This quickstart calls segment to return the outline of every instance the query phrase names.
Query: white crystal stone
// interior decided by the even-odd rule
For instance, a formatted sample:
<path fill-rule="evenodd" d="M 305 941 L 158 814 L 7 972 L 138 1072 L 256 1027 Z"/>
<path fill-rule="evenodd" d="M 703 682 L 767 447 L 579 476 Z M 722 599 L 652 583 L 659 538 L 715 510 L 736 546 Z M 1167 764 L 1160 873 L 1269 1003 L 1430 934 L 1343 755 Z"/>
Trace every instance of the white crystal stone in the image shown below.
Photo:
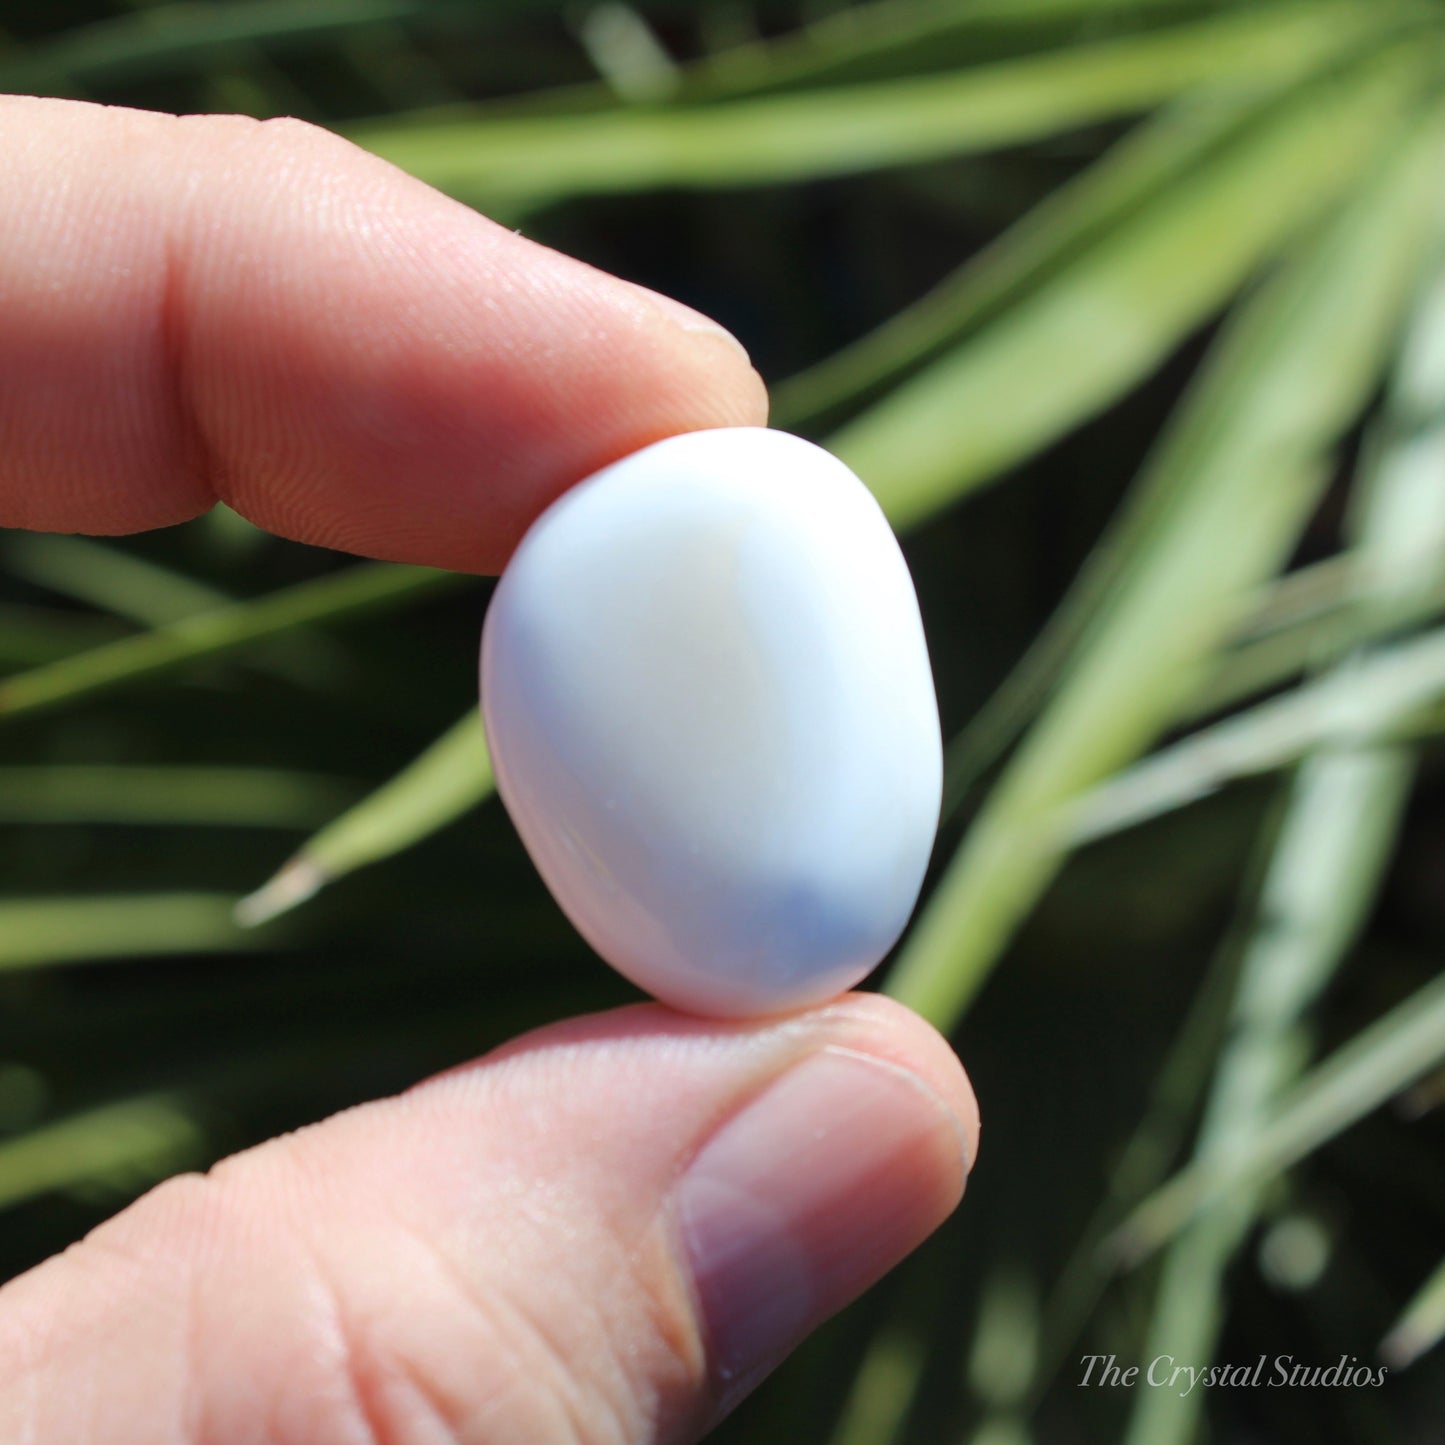
<path fill-rule="evenodd" d="M 942 769 L 938 714 L 916 595 L 898 544 L 876 501 L 846 465 L 808 441 L 760 427 L 685 433 L 650 446 L 574 486 L 534 523 L 504 572 L 487 613 L 482 652 L 482 708 L 499 791 L 531 857 L 564 912 L 597 952 L 642 988 L 681 1010 L 728 1017 L 774 1013 L 825 1000 L 861 981 L 899 937 L 917 899 L 938 822 Z"/>

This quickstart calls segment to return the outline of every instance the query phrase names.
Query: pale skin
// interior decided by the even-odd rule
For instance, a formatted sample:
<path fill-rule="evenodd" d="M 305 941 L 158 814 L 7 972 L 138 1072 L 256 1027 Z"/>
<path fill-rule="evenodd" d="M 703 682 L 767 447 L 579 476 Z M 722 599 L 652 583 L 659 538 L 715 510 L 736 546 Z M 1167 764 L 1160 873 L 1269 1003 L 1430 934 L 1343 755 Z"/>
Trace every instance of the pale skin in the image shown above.
<path fill-rule="evenodd" d="M 804 1335 L 916 1247 L 957 1205 L 978 1146 L 977 1104 L 952 1048 L 918 1017 L 880 997 L 852 995 L 792 1017 L 721 1025 L 646 1004 L 547 1027 L 450 1073 L 160 1186 L 68 1251 L 0 1289 L 0 1439 L 15 1445 L 636 1445 L 697 1440 Z M 498 571 L 529 521 L 562 490 L 604 464 L 676 431 L 766 422 L 765 388 L 735 342 L 706 318 L 512 234 L 332 136 L 300 123 L 152 115 L 57 101 L 2 98 L 0 164 L 0 526 L 115 535 L 186 521 L 222 499 L 258 524 L 289 538 L 371 556 L 481 572 Z"/>

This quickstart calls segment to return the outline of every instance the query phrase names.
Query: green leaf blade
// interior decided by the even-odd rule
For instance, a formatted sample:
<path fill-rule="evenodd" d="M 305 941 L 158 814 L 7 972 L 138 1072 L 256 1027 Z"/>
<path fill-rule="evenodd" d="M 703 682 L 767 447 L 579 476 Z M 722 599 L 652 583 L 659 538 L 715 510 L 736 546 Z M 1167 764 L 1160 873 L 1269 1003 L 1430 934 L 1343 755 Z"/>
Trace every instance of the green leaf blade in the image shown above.
<path fill-rule="evenodd" d="M 0 681 L 0 720 L 52 710 L 111 690 L 136 685 L 200 661 L 224 657 L 271 638 L 284 636 L 304 627 L 358 617 L 474 583 L 477 578 L 425 568 L 381 563 L 362 563 L 338 573 L 288 588 L 258 599 L 218 607 Z"/>
<path fill-rule="evenodd" d="M 71 896 L 36 899 L 0 899 L 0 971 L 155 955 L 250 950 L 262 946 L 261 941 L 236 927 L 232 917 L 236 899 L 227 895 L 204 893 L 154 893 L 110 896 Z"/>
<path fill-rule="evenodd" d="M 544 198 L 645 190 L 668 186 L 709 187 L 776 183 L 926 161 L 1028 140 L 1146 109 L 1209 79 L 1227 75 L 1233 83 L 1298 67 L 1302 53 L 1326 54 L 1398 21 L 1399 14 L 1347 4 L 1277 4 L 1141 34 L 965 70 L 961 75 L 928 76 L 693 106 L 665 106 L 597 112 L 580 128 L 571 113 L 510 118 L 391 122 L 352 128 L 349 135 L 360 144 L 439 188 L 470 199 Z"/>
<path fill-rule="evenodd" d="M 889 990 L 945 1028 L 953 1025 L 1025 912 L 1048 883 L 1065 849 L 1060 812 L 1069 801 L 1135 757 L 1174 716 L 1257 588 L 1279 565 L 1321 491 L 1326 457 L 1369 399 L 1433 224 L 1441 138 L 1439 117 L 1432 117 L 1345 212 L 1238 315 L 1151 466 L 1168 484 L 1149 505 L 1150 516 L 1052 703 L 997 786 L 908 939 L 888 983 Z"/>
<path fill-rule="evenodd" d="M 254 927 L 298 906 L 331 882 L 410 847 L 479 806 L 492 793 L 494 781 L 479 710 L 473 709 L 390 780 L 319 832 L 273 878 L 237 905 L 236 916 L 243 926 Z"/>
<path fill-rule="evenodd" d="M 1031 294 L 1027 294 L 981 331 L 829 437 L 829 446 L 869 483 L 896 527 L 911 527 L 1049 443 L 1126 392 L 1212 314 L 1267 257 L 1343 190 L 1408 116 L 1422 66 L 1419 53 L 1395 52 L 1309 88 L 1166 186 Z"/>

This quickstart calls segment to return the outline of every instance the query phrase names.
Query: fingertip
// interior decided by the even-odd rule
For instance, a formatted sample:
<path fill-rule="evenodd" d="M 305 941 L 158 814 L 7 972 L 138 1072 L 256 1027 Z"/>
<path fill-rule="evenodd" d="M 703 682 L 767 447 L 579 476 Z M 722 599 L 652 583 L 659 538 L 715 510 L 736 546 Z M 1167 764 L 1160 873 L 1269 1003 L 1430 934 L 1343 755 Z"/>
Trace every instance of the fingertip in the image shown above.
<path fill-rule="evenodd" d="M 563 490 L 622 456 L 677 432 L 764 422 L 766 391 L 738 344 L 705 317 L 503 228 L 335 135 L 298 121 L 216 116 L 173 117 L 67 102 L 14 98 L 2 111 L 9 141 L 2 169 L 17 222 L 0 240 L 0 292 L 8 320 L 0 339 L 1 523 L 48 530 L 126 532 L 196 516 L 218 497 L 261 526 L 304 542 L 395 560 L 477 572 L 498 571 L 531 521 Z"/>
<path fill-rule="evenodd" d="M 766 421 L 767 391 L 740 344 L 716 323 L 666 298 L 505 229 L 366 156 L 351 162 L 369 173 L 370 188 L 351 184 L 346 205 L 365 214 L 324 239 L 295 245 L 260 306 L 224 273 L 212 279 L 197 302 L 193 374 L 199 413 L 224 462 L 217 470 L 220 496 L 253 521 L 283 535 L 365 555 L 473 572 L 498 573 L 535 518 L 569 487 L 636 450 L 678 433 Z"/>
<path fill-rule="evenodd" d="M 291 1423 L 276 1438 L 350 1438 L 359 1401 L 378 1438 L 410 1438 L 424 1426 L 450 1429 L 447 1438 L 553 1438 L 560 1416 L 608 1420 L 618 1438 L 652 1441 L 693 1439 L 819 1325 L 925 1239 L 958 1204 L 977 1108 L 951 1049 L 923 1020 L 888 999 L 854 993 L 800 1014 L 758 1021 L 710 1021 L 649 1003 L 547 1027 L 399 1097 L 346 1112 L 151 1194 L 76 1250 L 7 1288 L 6 1303 L 25 1336 L 47 1342 L 19 1367 L 20 1427 L 7 1433 L 6 1388 L 0 1388 L 0 1435 L 69 1440 L 88 1401 L 102 1401 L 151 1435 L 187 1401 L 217 1438 L 250 1438 L 283 1413 Z"/>
<path fill-rule="evenodd" d="M 733 404 L 737 407 L 739 419 L 728 425 L 761 426 L 766 424 L 769 406 L 765 384 L 752 364 L 749 352 L 738 337 L 715 319 L 664 293 L 634 284 L 634 288 L 659 315 L 664 325 L 675 330 L 692 343 L 717 343 L 730 353 L 728 363 L 719 363 L 715 354 L 710 359 L 711 363 L 723 366 L 724 390 L 732 393 Z"/>
<path fill-rule="evenodd" d="M 828 1006 L 858 1030 L 861 1042 L 852 1046 L 913 1073 L 955 1120 L 965 1143 L 965 1167 L 971 1172 L 978 1155 L 981 1133 L 981 1116 L 975 1091 L 961 1060 L 951 1043 L 932 1025 L 908 1007 L 884 994 L 855 992 L 843 996 Z"/>
<path fill-rule="evenodd" d="M 680 1241 L 703 1329 L 719 1414 L 725 1413 L 809 1333 L 922 1243 L 957 1208 L 977 1140 L 977 1104 L 951 1050 L 922 1020 L 895 1006 L 852 994 L 815 1016 L 813 1047 L 775 1076 L 709 1135 L 683 1175 L 675 1197 Z"/>

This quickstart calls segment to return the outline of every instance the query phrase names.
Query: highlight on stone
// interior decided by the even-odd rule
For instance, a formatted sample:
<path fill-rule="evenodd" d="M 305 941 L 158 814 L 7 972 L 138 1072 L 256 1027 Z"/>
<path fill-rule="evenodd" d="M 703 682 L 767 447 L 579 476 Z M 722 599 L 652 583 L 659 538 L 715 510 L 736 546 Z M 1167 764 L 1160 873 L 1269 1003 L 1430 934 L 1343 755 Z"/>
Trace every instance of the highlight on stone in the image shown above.
<path fill-rule="evenodd" d="M 602 958 L 656 997 L 683 1010 L 726 1017 L 776 1013 L 823 1001 L 859 983 L 896 942 L 916 902 L 938 824 L 942 770 L 938 712 L 916 595 L 895 536 L 870 492 L 844 464 L 814 444 L 769 428 L 732 428 L 676 435 L 617 462 L 568 490 L 534 523 L 503 573 L 485 620 L 481 672 L 484 721 L 500 795 L 533 861 L 565 914 Z"/>

